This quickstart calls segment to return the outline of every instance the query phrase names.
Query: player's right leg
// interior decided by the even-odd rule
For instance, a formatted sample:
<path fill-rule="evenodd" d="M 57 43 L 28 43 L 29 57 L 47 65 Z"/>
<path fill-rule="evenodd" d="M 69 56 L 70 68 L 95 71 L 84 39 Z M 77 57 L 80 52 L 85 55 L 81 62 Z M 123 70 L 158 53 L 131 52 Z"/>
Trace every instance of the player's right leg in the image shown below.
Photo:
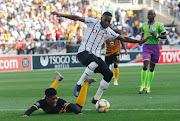
<path fill-rule="evenodd" d="M 151 83 L 154 77 L 154 73 L 155 63 L 154 64 L 151 60 L 150 65 L 150 69 L 148 70 L 150 70 L 148 74 L 148 76 L 146 88 L 146 93 L 151 93 L 150 88 Z"/>
<path fill-rule="evenodd" d="M 147 74 L 148 64 L 151 59 L 151 54 L 152 48 L 147 44 L 146 43 L 143 47 L 143 53 L 142 51 L 143 61 L 143 70 L 141 72 L 141 84 L 139 92 L 139 94 L 142 94 L 145 90 L 145 85 L 147 77 Z"/>
<path fill-rule="evenodd" d="M 86 79 L 83 84 L 82 88 L 78 97 L 77 100 L 76 104 L 78 109 L 81 110 L 84 105 L 86 98 L 87 91 L 88 85 L 94 82 L 96 82 L 96 80 L 94 79 L 89 79 L 91 78 L 87 79 Z"/>
<path fill-rule="evenodd" d="M 140 87 L 139 94 L 143 94 L 143 93 L 145 90 L 145 84 L 147 77 L 147 71 L 149 60 L 144 60 L 143 63 L 143 70 L 141 72 L 141 86 Z"/>
<path fill-rule="evenodd" d="M 75 96 L 78 97 L 79 94 L 82 86 L 85 80 L 88 79 L 88 78 L 94 71 L 98 66 L 98 60 L 96 56 L 92 54 L 88 54 L 85 50 L 85 52 L 79 53 L 77 56 L 79 60 L 83 65 L 87 66 L 84 72 L 77 83 L 76 84 L 74 88 L 74 92 L 73 90 Z"/>
<path fill-rule="evenodd" d="M 83 74 L 80 78 L 76 85 L 75 84 L 74 90 L 74 94 L 77 98 L 78 96 L 84 81 L 85 80 L 90 76 L 98 65 L 96 62 L 91 62 L 88 66 L 88 68 L 87 66 Z"/>

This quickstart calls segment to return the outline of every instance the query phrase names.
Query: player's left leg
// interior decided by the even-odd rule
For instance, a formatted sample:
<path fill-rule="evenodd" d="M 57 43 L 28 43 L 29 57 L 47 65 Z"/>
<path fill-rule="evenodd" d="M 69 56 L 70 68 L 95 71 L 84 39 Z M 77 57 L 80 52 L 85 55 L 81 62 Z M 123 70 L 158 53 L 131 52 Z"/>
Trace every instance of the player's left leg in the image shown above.
<path fill-rule="evenodd" d="M 154 77 L 154 75 L 155 63 L 154 64 L 151 60 L 150 65 L 150 70 L 148 74 L 148 76 L 146 88 L 146 93 L 150 93 L 150 86 L 152 81 Z"/>
<path fill-rule="evenodd" d="M 119 53 L 116 53 L 115 56 L 113 63 L 114 63 L 114 85 L 118 85 L 118 81 L 119 73 L 118 63 L 119 59 Z"/>
<path fill-rule="evenodd" d="M 95 104 L 101 97 L 104 92 L 108 87 L 113 76 L 113 73 L 112 72 L 106 64 L 100 57 L 99 59 L 100 63 L 98 67 L 95 69 L 95 73 L 101 73 L 103 75 L 103 79 L 101 81 L 98 89 L 93 99 L 92 98 L 92 103 Z"/>
<path fill-rule="evenodd" d="M 78 109 L 81 110 L 84 105 L 86 98 L 88 85 L 94 82 L 96 82 L 96 80 L 94 79 L 89 79 L 91 78 L 87 79 L 84 81 L 84 82 L 79 95 L 77 99 L 77 100 L 76 104 Z"/>
<path fill-rule="evenodd" d="M 63 76 L 58 72 L 56 71 L 55 73 L 56 77 L 55 82 L 54 80 L 53 84 L 49 87 L 52 88 L 56 89 L 60 81 L 63 80 Z"/>
<path fill-rule="evenodd" d="M 116 61 L 114 64 L 114 85 L 118 85 L 118 81 L 119 73 L 118 63 Z"/>

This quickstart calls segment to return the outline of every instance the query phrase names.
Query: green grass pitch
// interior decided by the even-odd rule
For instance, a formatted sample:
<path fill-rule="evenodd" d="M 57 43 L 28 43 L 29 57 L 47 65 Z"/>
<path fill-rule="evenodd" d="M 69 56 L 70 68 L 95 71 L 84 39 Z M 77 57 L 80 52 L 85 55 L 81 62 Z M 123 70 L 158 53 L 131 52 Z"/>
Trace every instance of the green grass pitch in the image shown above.
<path fill-rule="evenodd" d="M 88 87 L 87 98 L 85 104 L 82 111 L 85 115 L 79 116 L 73 113 L 55 114 L 46 114 L 41 110 L 36 111 L 29 117 L 22 118 L 23 113 L 38 100 L 44 96 L 44 90 L 50 86 L 53 82 L 55 78 L 55 74 L 53 73 L 57 70 L 33 71 L 15 72 L 4 72 L 0 73 L 0 121 L 67 121 L 179 121 L 180 119 L 180 64 L 171 64 L 167 65 L 157 65 L 156 67 L 154 80 L 152 81 L 151 90 L 151 94 L 138 94 L 140 84 L 140 73 L 143 66 L 124 67 L 120 67 L 119 80 L 119 86 L 113 86 L 113 80 L 108 88 L 101 97 L 108 100 L 111 106 L 109 112 L 105 113 L 98 113 L 95 109 L 95 105 L 91 104 L 91 100 L 95 94 L 99 86 L 100 81 L 102 77 L 100 74 L 92 74 L 91 78 L 92 77 L 97 79 L 97 82 L 92 84 Z M 63 81 L 59 83 L 57 90 L 58 96 L 69 102 L 76 103 L 76 98 L 73 94 L 73 89 L 75 84 L 80 77 L 84 70 L 84 68 L 80 69 L 68 69 L 58 70 L 64 77 Z"/>

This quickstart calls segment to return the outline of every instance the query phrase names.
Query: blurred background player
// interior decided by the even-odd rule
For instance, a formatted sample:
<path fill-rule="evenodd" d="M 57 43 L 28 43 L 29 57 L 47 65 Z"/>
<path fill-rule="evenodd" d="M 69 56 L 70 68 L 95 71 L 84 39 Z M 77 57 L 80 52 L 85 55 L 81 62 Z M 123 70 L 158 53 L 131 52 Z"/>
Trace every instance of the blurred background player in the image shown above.
<path fill-rule="evenodd" d="M 58 97 L 57 98 L 57 93 L 56 89 L 59 83 L 63 78 L 61 74 L 59 72 L 55 72 L 56 76 L 56 79 L 50 87 L 51 88 L 46 89 L 45 92 L 45 97 L 36 102 L 33 106 L 26 111 L 22 117 L 27 117 L 36 110 L 39 110 L 37 109 L 42 108 L 45 113 L 50 114 L 55 114 L 69 112 L 73 112 L 78 115 L 83 115 L 83 112 L 82 114 L 81 110 L 84 105 L 86 97 L 87 92 L 87 88 L 89 84 L 96 81 L 97 80 L 92 79 L 88 79 L 84 82 L 80 93 L 77 99 L 77 100 L 76 104 L 70 103 Z"/>
<path fill-rule="evenodd" d="M 143 45 L 143 50 L 142 54 L 143 58 L 143 69 L 141 73 L 141 80 L 142 84 L 139 91 L 139 94 L 141 94 L 145 91 L 147 92 L 145 93 L 150 93 L 150 86 L 154 76 L 154 71 L 156 63 L 158 63 L 160 54 L 159 42 L 159 38 L 164 39 L 166 39 L 166 31 L 163 27 L 161 23 L 157 22 L 154 20 L 156 16 L 155 11 L 153 10 L 149 10 L 147 17 L 148 18 L 148 22 L 143 23 L 142 27 L 141 28 L 142 34 L 142 38 L 145 38 L 151 35 L 153 36 Z M 147 75 L 147 71 L 149 62 L 150 62 L 149 72 Z M 147 84 L 145 87 L 146 78 L 147 80 Z"/>
<path fill-rule="evenodd" d="M 112 66 L 114 66 L 114 85 L 118 85 L 119 70 L 118 65 L 120 50 L 120 42 L 116 40 L 108 40 L 110 39 L 106 40 L 106 48 L 105 61 L 109 68 L 112 63 Z M 126 48 L 124 44 L 125 43 L 121 41 L 121 43 L 125 51 L 125 54 L 128 54 Z M 113 30 L 117 33 L 120 34 L 120 31 L 116 30 Z"/>

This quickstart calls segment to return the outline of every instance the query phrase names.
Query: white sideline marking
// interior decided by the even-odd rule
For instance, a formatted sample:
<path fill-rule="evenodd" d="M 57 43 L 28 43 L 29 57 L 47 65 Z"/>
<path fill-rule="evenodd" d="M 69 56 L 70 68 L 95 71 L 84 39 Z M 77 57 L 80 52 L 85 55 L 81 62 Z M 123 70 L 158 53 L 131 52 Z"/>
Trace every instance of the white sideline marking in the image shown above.
<path fill-rule="evenodd" d="M 154 110 L 155 111 L 159 110 L 160 112 L 160 110 L 165 111 L 177 111 L 175 110 L 179 111 L 180 109 L 111 109 L 109 110 L 113 110 L 117 111 L 115 110 L 119 111 L 117 110 L 124 111 L 136 111 L 145 110 L 149 111 Z M 0 109 L 0 111 L 25 111 L 28 109 Z M 82 109 L 85 110 L 89 110 L 87 111 L 96 110 L 94 109 Z"/>
<path fill-rule="evenodd" d="M 125 111 L 128 110 L 126 111 L 130 110 L 128 111 L 138 110 L 136 111 L 141 110 L 148 110 L 146 111 L 151 110 L 180 110 L 180 109 L 108 109 L 111 110 L 117 110 Z M 86 110 L 96 110 L 94 109 L 83 109 Z"/>

